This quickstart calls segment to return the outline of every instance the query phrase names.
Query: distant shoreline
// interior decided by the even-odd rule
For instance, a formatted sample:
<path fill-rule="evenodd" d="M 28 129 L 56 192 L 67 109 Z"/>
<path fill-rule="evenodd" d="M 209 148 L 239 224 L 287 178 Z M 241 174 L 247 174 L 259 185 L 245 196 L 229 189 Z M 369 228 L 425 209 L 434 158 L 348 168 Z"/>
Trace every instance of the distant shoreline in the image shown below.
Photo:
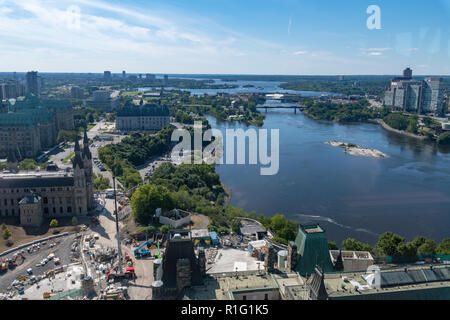
<path fill-rule="evenodd" d="M 385 129 L 392 132 L 396 133 L 413 138 L 421 140 L 427 140 L 427 138 L 428 137 L 415 134 L 401 130 L 395 129 L 391 127 L 387 124 L 381 119 L 372 119 L 374 120 L 369 120 L 369 121 L 380 125 Z"/>
<path fill-rule="evenodd" d="M 381 119 L 368 119 L 367 122 L 380 125 L 381 126 L 386 130 L 392 132 L 405 136 L 406 136 L 420 140 L 425 141 L 429 139 L 425 136 L 419 135 L 401 130 L 395 129 L 391 127 L 387 124 Z M 321 119 L 312 115 L 307 112 L 307 110 L 303 110 L 303 114 L 304 114 L 310 118 L 316 120 L 321 120 Z M 336 122 L 338 123 L 345 124 L 345 122 Z M 363 123 L 360 121 L 356 122 L 354 123 Z"/>

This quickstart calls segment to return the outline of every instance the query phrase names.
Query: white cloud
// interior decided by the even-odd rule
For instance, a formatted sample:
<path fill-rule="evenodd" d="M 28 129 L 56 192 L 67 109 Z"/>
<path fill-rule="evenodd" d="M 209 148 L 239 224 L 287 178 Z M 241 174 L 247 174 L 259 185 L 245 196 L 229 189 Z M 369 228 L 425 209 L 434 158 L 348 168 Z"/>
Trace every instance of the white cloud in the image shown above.
<path fill-rule="evenodd" d="M 297 51 L 292 54 L 296 55 L 305 55 L 309 52 L 305 51 Z"/>
<path fill-rule="evenodd" d="M 206 28 L 198 30 L 181 19 L 163 19 L 149 15 L 142 11 L 133 11 L 98 1 L 75 0 L 71 1 L 57 1 L 23 0 L 14 5 L 14 9 L 0 10 L 0 48 L 3 57 L 0 61 L 0 70 L 25 70 L 24 65 L 31 65 L 44 71 L 95 71 L 85 69 L 87 65 L 97 65 L 97 71 L 102 70 L 108 65 L 118 68 L 128 64 L 132 68 L 157 68 L 161 72 L 167 72 L 163 68 L 168 66 L 173 67 L 192 66 L 191 62 L 221 64 L 221 60 L 231 57 L 241 57 L 248 54 L 241 47 L 242 40 L 233 33 L 222 32 L 219 36 L 216 31 Z M 71 16 L 66 7 L 74 4 L 81 5 L 80 28 L 74 30 L 68 27 L 67 23 Z M 96 8 L 93 12 L 87 7 Z M 263 45 L 262 41 L 254 46 Z M 246 44 L 252 46 L 251 40 Z M 47 69 L 50 64 L 51 70 Z"/>

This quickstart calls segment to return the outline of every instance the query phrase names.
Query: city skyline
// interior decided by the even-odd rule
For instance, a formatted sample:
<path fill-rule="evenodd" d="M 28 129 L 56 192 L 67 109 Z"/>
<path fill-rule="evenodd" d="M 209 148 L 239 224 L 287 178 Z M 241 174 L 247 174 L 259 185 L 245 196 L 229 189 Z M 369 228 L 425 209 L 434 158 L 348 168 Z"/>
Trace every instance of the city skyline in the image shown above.
<path fill-rule="evenodd" d="M 291 0 L 255 2 L 216 1 L 212 4 L 203 0 L 192 3 L 175 0 L 144 3 L 137 1 L 57 1 L 25 0 L 18 3 L 8 0 L 2 0 L 0 4 L 0 48 L 4 56 L 0 65 L 0 70 L 6 72 L 37 70 L 47 72 L 102 73 L 105 69 L 117 74 L 125 70 L 129 73 L 208 74 L 336 75 L 391 75 L 409 65 L 416 75 L 450 75 L 450 39 L 447 33 L 450 1 L 442 0 L 431 3 L 411 2 L 406 6 L 400 3 L 359 1 L 349 1 L 337 4 L 331 1 L 318 4 Z M 380 29 L 369 30 L 366 22 L 372 15 L 366 12 L 371 4 L 380 7 Z"/>

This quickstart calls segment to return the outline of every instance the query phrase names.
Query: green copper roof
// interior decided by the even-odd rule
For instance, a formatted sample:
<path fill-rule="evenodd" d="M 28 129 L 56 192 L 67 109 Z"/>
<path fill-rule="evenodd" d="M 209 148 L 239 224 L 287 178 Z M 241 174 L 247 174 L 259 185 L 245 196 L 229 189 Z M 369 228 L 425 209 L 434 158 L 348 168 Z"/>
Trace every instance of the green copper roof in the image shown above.
<path fill-rule="evenodd" d="M 9 113 L 0 113 L 0 126 L 25 126 L 34 127 L 36 124 L 48 122 L 54 117 L 52 110 L 72 108 L 69 100 L 40 100 L 37 96 L 29 95 L 24 99 L 18 99 L 13 103 L 9 101 Z"/>
<path fill-rule="evenodd" d="M 311 275 L 314 271 L 316 265 L 319 265 L 324 272 L 333 272 L 334 270 L 330 257 L 327 238 L 326 235 L 325 230 L 316 224 L 317 225 L 300 225 L 298 234 L 295 243 L 297 246 L 298 260 L 296 270 L 303 276 Z"/>
<path fill-rule="evenodd" d="M 21 126 L 34 127 L 35 123 L 33 119 L 29 114 L 17 113 L 0 113 L 0 126 Z"/>

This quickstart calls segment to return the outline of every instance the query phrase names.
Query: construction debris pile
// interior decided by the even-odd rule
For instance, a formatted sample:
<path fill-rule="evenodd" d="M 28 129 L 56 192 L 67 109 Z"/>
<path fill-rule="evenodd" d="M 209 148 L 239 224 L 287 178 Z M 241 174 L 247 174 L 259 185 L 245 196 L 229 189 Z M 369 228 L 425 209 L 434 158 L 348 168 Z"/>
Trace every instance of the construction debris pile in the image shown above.
<path fill-rule="evenodd" d="M 109 262 L 117 257 L 117 249 L 112 247 L 105 247 L 101 246 L 97 248 L 96 247 L 93 257 L 96 262 L 103 263 Z"/>
<path fill-rule="evenodd" d="M 218 252 L 218 248 L 214 247 L 209 247 L 211 248 L 206 248 L 205 251 L 206 259 L 208 264 L 211 264 L 215 262 Z"/>

